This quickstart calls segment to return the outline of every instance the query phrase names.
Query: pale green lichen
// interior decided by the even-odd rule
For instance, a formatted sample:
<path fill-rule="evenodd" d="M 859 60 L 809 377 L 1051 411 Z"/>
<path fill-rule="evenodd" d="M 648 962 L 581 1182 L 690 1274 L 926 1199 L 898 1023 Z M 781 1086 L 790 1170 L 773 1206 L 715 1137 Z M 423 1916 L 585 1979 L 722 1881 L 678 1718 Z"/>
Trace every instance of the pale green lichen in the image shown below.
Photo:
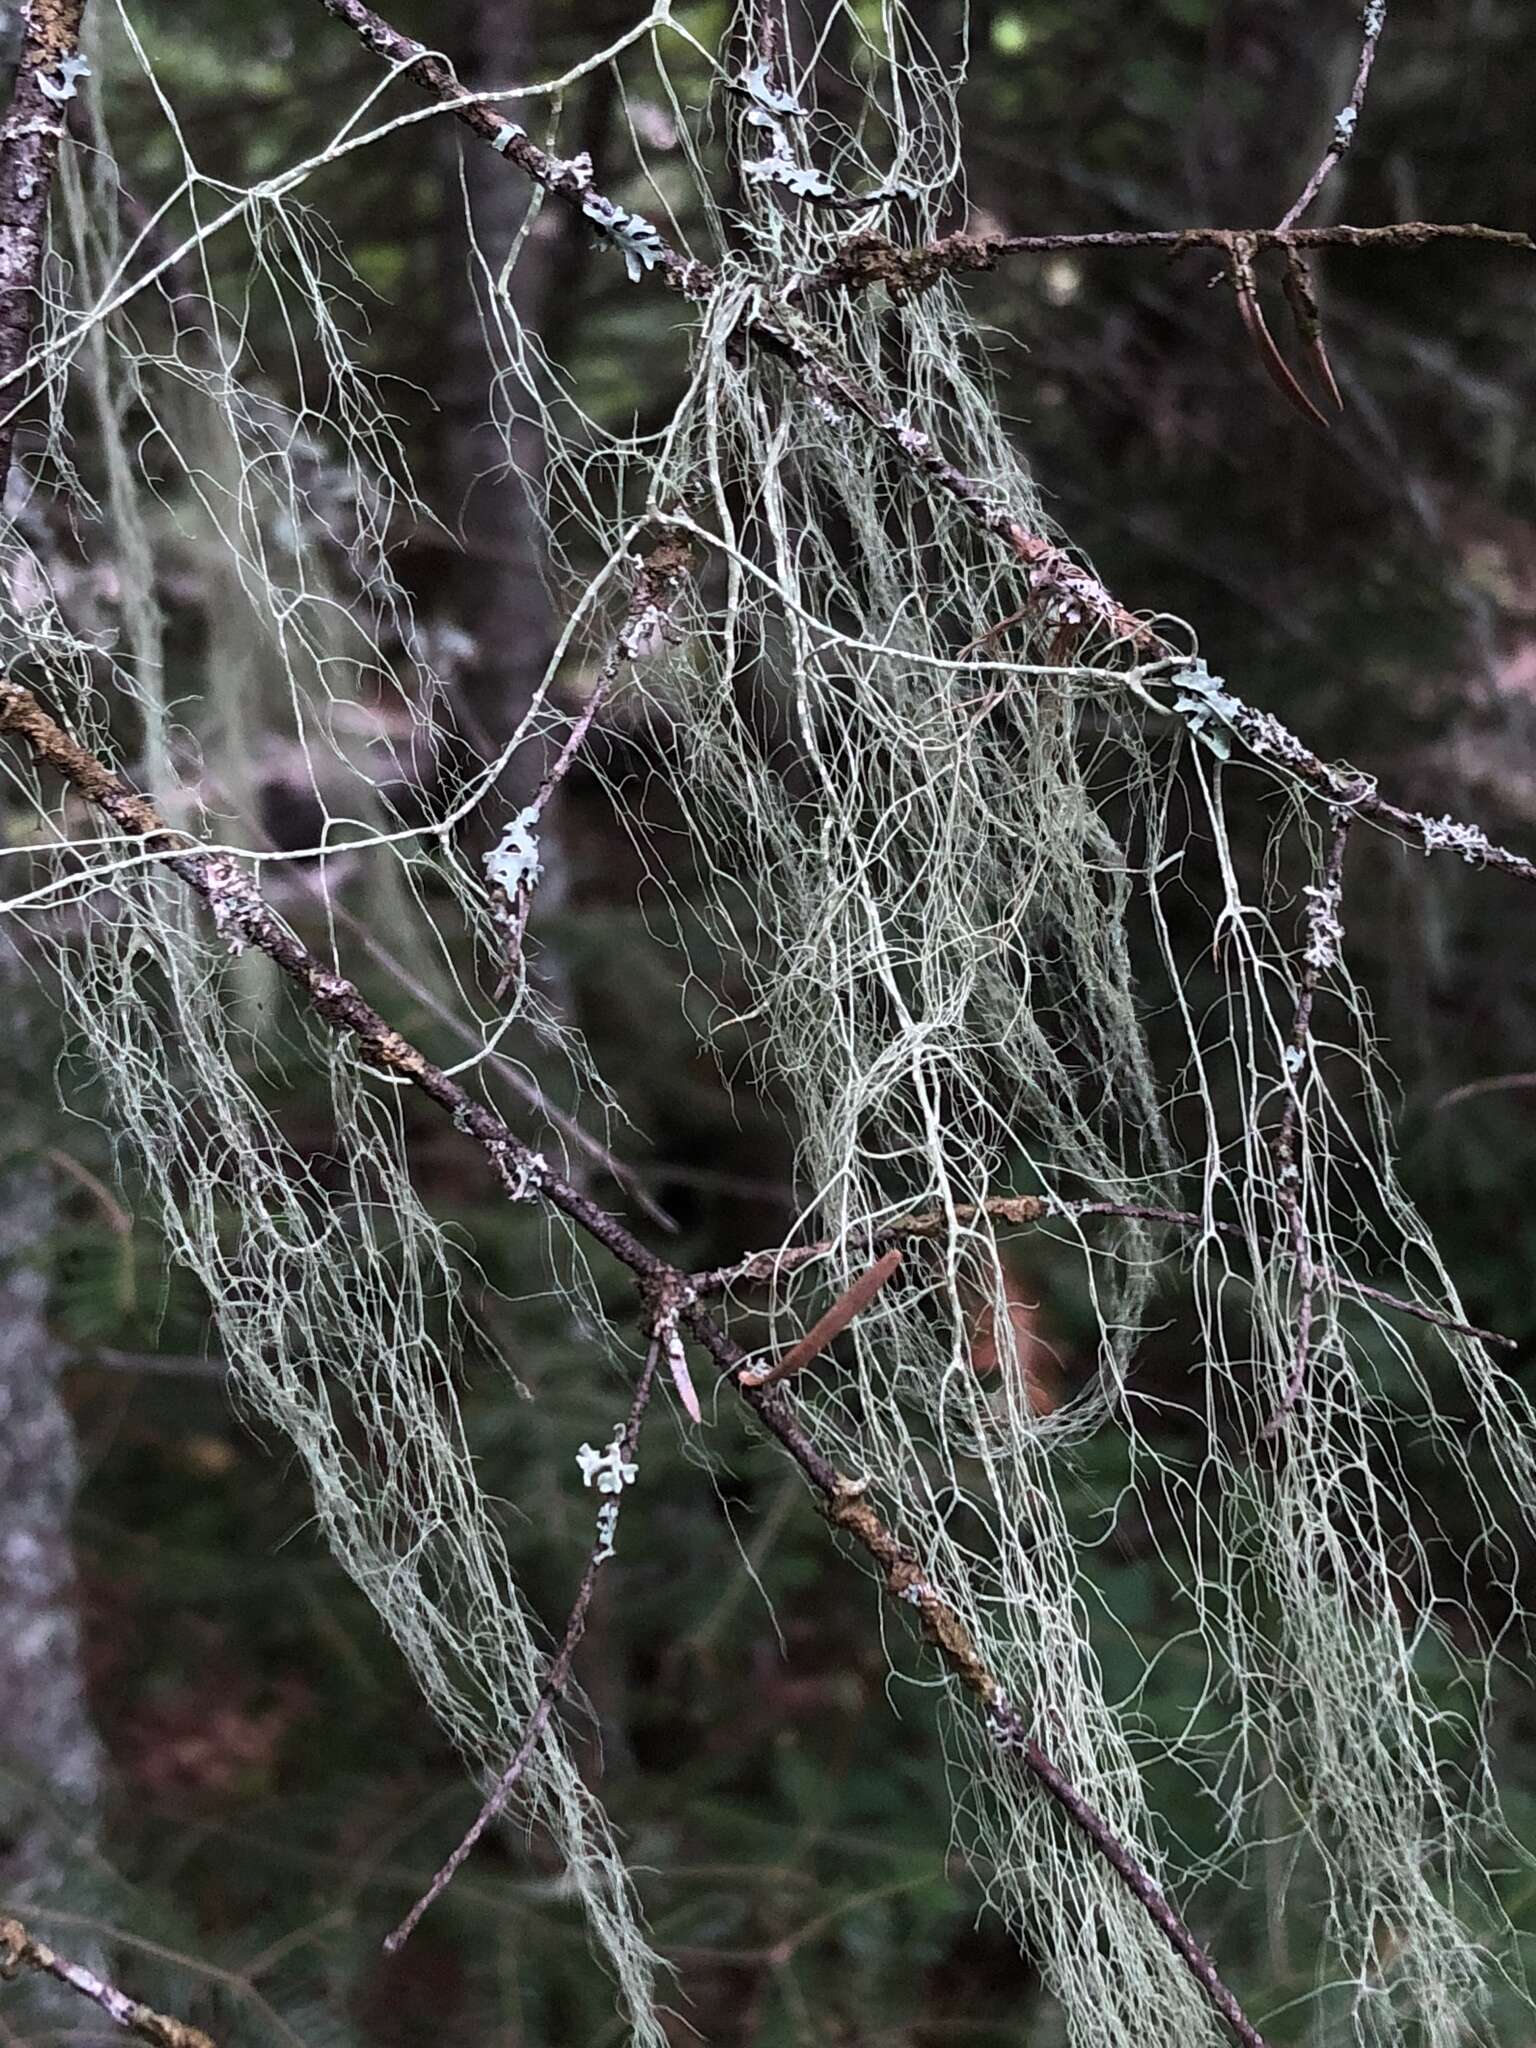
<path fill-rule="evenodd" d="M 1499 1826 L 1480 1715 L 1488 1669 L 1440 1638 L 1426 1596 L 1433 1503 L 1407 1498 L 1393 1443 L 1404 1413 L 1470 1511 L 1498 1527 L 1475 1452 L 1527 1513 L 1536 1497 L 1529 1420 L 1521 1393 L 1461 1336 L 1416 1339 L 1338 1283 L 1359 1260 L 1423 1305 L 1455 1311 L 1455 1294 L 1395 1176 L 1367 1006 L 1339 956 L 1338 904 L 1318 901 L 1301 945 L 1279 885 L 1233 856 L 1223 766 L 1235 730 L 1281 794 L 1274 825 L 1316 863 L 1321 829 L 1285 779 L 1300 742 L 1242 705 L 1194 658 L 1133 677 L 1120 650 L 1041 616 L 967 655 L 1030 596 L 1019 564 L 924 478 L 934 450 L 977 480 L 985 503 L 1039 530 L 1045 513 L 998 414 L 981 340 L 959 292 L 827 295 L 814 330 L 897 429 L 890 440 L 742 343 L 782 282 L 836 258 L 838 221 L 747 179 L 735 214 L 685 122 L 674 169 L 730 259 L 712 290 L 676 418 L 654 442 L 605 434 L 522 330 L 499 250 L 480 260 L 490 391 L 507 436 L 532 421 L 549 451 L 536 510 L 576 640 L 621 606 L 634 530 L 616 507 L 655 504 L 694 530 L 710 572 L 627 683 L 665 741 L 711 897 L 705 913 L 750 990 L 739 1020 L 801 1130 L 802 1235 L 831 1241 L 775 1298 L 786 1332 L 861 1269 L 881 1221 L 921 1206 L 946 1220 L 845 1339 L 846 1365 L 799 1379 L 785 1396 L 896 1529 L 1084 1796 L 1169 1888 L 1279 1867 L 1278 1897 L 1321 1927 L 1314 2039 L 1453 2048 L 1476 2022 L 1483 1958 L 1463 1916 Z M 244 1399 L 287 1431 L 312 1481 L 320 1525 L 399 1643 L 430 1702 L 479 1769 L 505 1762 L 549 1668 L 470 1457 L 455 1402 L 463 1315 L 456 1252 L 411 1187 L 398 1099 L 317 1035 L 306 1052 L 333 1092 L 337 1153 L 323 1182 L 283 1139 L 249 1074 L 265 993 L 197 920 L 173 880 L 120 844 L 64 855 L 48 902 L 118 899 L 56 953 L 73 1021 L 180 1256 L 204 1283 Z M 492 892 L 451 843 L 392 814 L 358 727 L 382 687 L 403 730 L 434 746 L 439 689 L 384 542 L 410 497 L 389 413 L 353 360 L 324 231 L 273 178 L 222 223 L 303 332 L 294 386 L 326 395 L 298 420 L 237 380 L 232 335 L 202 358 L 147 349 L 138 325 L 89 312 L 115 263 L 115 195 L 76 193 L 71 249 L 80 305 L 51 305 L 46 337 L 57 404 L 77 363 L 112 460 L 106 513 L 125 560 L 147 548 L 122 421 L 184 452 L 168 479 L 226 572 L 229 662 L 210 664 L 209 754 L 238 778 L 240 716 L 270 720 L 327 821 L 317 860 L 345 844 L 374 877 L 377 930 L 405 933 L 483 1060 L 500 1045 L 439 927 L 455 902 L 475 943 L 495 941 Z M 954 1700 L 955 1811 L 998 1909 L 1037 1957 L 1075 2048 L 1215 2043 L 1217 2022 L 1137 1900 Z M 1029 1188 L 1129 1205 L 1188 1201 L 1212 1226 L 1182 1247 L 1201 1346 L 1196 1415 L 1178 1442 L 1141 1425 L 1125 1382 L 1170 1251 L 1135 1220 L 1079 1228 L 1055 1208 L 1100 1370 L 1078 1401 L 1044 1413 L 1016 1356 L 984 1382 L 968 1357 L 976 1303 L 991 1303 L 1003 1353 L 1013 1341 L 988 1197 Z M 817 179 L 909 195 L 915 240 L 941 232 L 961 173 L 955 85 L 923 42 L 921 10 L 842 9 L 870 67 L 858 132 L 817 118 Z M 551 1723 L 523 1782 L 619 1981 L 633 2039 L 660 2048 L 653 1959 L 607 1822 Z M 1099 1554 L 1113 1509 L 1154 1522 L 1191 1676 L 1167 1723 L 1150 1719 L 1153 1664 L 1103 1596 Z M 105 741 L 92 651 L 43 594 L 0 620 L 7 655 L 45 671 L 78 730 Z M 156 795 L 185 817 L 218 774 L 182 787 L 152 608 L 133 616 L 112 679 L 144 709 Z M 1299 1206 L 1317 1274 L 1311 1371 L 1276 1458 L 1255 1455 L 1294 1360 L 1297 1271 L 1274 1251 Z M 1150 1810 L 1141 1767 L 1174 1761 L 1211 1827 L 1210 1860 L 1188 1859 Z M 1184 1041 L 1170 1071 L 1153 1063 L 1132 962 L 1132 924 L 1162 957 L 1166 1011 Z M 636 279 L 666 260 L 655 224 L 588 192 L 581 206 Z M 1323 978 L 1334 1060 L 1295 1058 L 1293 1008 L 1304 971 Z M 1222 983 L 1208 1013 L 1191 1007 L 1190 904 Z M 552 666 L 515 739 L 544 745 L 562 727 Z M 80 493 L 58 411 L 43 458 L 60 493 Z M 530 1006 L 602 1109 L 605 1099 L 573 1035 Z M 341 603 L 319 564 L 341 529 L 356 582 Z M 1117 1459 L 1119 1498 L 1092 1495 L 1083 1448 Z M 1269 1143 L 1278 1098 L 1298 1104 L 1292 1164 Z M 1475 1427 L 1445 1421 L 1436 1377 L 1456 1374 Z M 484 803 L 505 760 L 466 777 L 456 819 Z M 766 119 L 794 111 L 749 72 L 738 83 Z M 536 854 L 514 825 L 504 856 L 522 883 Z M 345 497 L 305 450 L 307 434 L 346 476 Z M 1425 818 L 1424 843 L 1479 849 Z M 745 715 L 744 675 L 775 717 Z M 576 1259 L 562 1284 L 591 1306 Z"/>

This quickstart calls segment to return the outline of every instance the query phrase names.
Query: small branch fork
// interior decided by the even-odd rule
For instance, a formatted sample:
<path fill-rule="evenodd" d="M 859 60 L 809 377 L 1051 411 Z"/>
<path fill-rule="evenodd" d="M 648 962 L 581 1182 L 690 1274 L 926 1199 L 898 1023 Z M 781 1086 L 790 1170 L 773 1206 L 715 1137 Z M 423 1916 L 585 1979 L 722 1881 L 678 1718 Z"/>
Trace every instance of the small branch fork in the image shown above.
<path fill-rule="evenodd" d="M 604 1248 L 634 1275 L 663 1350 L 678 1324 L 687 1328 L 810 1482 L 832 1524 L 852 1536 L 880 1570 L 888 1592 L 916 1611 L 926 1638 L 981 1706 L 994 1741 L 1017 1760 L 1066 1821 L 1107 1860 L 1163 1933 L 1243 2048 L 1263 2048 L 1262 2037 L 1243 2014 L 1212 1961 L 1140 1862 L 1025 1731 L 1025 1724 L 983 1662 L 960 1616 L 864 1498 L 862 1486 L 837 1470 L 784 1402 L 781 1389 L 742 1384 L 751 1357 L 701 1305 L 695 1280 L 652 1253 L 623 1223 L 557 1174 L 498 1117 L 389 1024 L 346 977 L 330 967 L 276 917 L 245 868 L 166 825 L 149 799 L 133 790 L 60 726 L 26 687 L 0 678 L 0 734 L 15 738 L 81 797 L 163 861 L 206 904 L 219 934 L 234 952 L 251 945 L 270 957 L 307 1005 L 339 1038 L 351 1041 L 363 1063 L 414 1085 L 482 1148 L 505 1192 L 516 1201 L 538 1197 Z M 538 1728 L 527 1730 L 504 1780 L 523 1770 L 556 1702 L 552 1692 Z"/>
<path fill-rule="evenodd" d="M 0 1980 L 14 1980 L 25 1972 L 46 1975 L 94 2003 L 119 2027 L 155 2048 L 214 2048 L 210 2037 L 197 2027 L 161 2014 L 133 1999 L 83 1965 L 66 1958 L 31 1935 L 19 1920 L 0 1916 Z"/>

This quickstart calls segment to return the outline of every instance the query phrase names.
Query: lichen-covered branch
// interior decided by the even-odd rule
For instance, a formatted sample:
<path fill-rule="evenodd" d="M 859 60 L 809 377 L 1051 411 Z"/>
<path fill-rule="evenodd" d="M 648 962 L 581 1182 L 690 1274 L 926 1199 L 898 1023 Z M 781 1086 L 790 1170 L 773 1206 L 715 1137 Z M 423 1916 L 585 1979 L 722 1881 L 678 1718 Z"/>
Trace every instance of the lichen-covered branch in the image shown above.
<path fill-rule="evenodd" d="M 1106 1859 L 1169 1941 L 1243 2048 L 1262 2048 L 1262 2041 L 1205 1952 L 1137 1858 L 1027 1734 L 1019 1713 L 980 1658 L 959 1614 L 863 1496 L 863 1486 L 838 1470 L 811 1438 L 777 1388 L 742 1384 L 751 1356 L 704 1310 L 691 1277 L 654 1254 L 620 1221 L 553 1171 L 496 1115 L 390 1025 L 349 979 L 329 966 L 277 918 L 245 868 L 168 826 L 149 799 L 132 789 L 59 725 L 24 685 L 0 679 L 0 732 L 24 743 L 33 758 L 160 859 L 202 899 L 230 950 L 252 945 L 273 961 L 313 1013 L 340 1037 L 351 1041 L 363 1063 L 410 1083 L 435 1103 L 484 1151 L 504 1191 L 514 1200 L 541 1199 L 610 1253 L 638 1282 L 651 1328 L 661 1319 L 686 1327 L 813 1486 L 833 1524 L 853 1537 L 880 1570 L 887 1592 L 917 1613 L 925 1635 L 951 1671 L 982 1705 L 993 1740 L 1012 1756 L 1068 1822 Z"/>
<path fill-rule="evenodd" d="M 1387 11 L 1386 0 L 1366 0 L 1362 18 L 1362 40 L 1354 79 L 1348 100 L 1335 116 L 1328 145 L 1298 197 L 1279 223 L 1280 232 L 1289 230 L 1311 206 L 1326 179 L 1353 144 Z"/>
<path fill-rule="evenodd" d="M 767 303 L 744 321 L 745 335 L 785 365 L 814 398 L 872 429 L 910 471 L 961 506 L 973 523 L 1017 559 L 1034 612 L 1068 647 L 1095 633 L 1141 659 L 1176 653 L 1148 619 L 1130 610 L 1069 552 L 1036 531 L 978 480 L 948 461 L 927 432 L 882 406 L 813 323 L 789 303 Z M 706 297 L 717 282 L 713 270 L 676 249 L 652 226 L 592 189 L 589 166 L 554 159 L 463 87 L 444 63 L 359 0 L 320 0 L 326 11 L 349 26 L 377 56 L 397 67 L 554 198 L 579 208 L 622 252 L 633 277 L 657 267 L 670 286 L 692 298 Z M 1477 825 L 1418 813 L 1388 801 L 1352 768 L 1326 763 L 1271 715 L 1229 697 L 1231 727 L 1256 757 L 1334 805 L 1342 805 L 1430 851 L 1451 850 L 1469 862 L 1536 882 L 1536 862 L 1495 845 Z M 1407 223 L 1381 229 L 1243 230 L 1255 246 L 1305 248 L 1338 244 L 1411 248 L 1450 236 L 1529 250 L 1536 246 L 1527 234 L 1489 228 Z M 1205 228 L 1134 238 L 1118 235 L 1078 238 L 1078 246 L 1208 246 L 1228 251 L 1236 230 Z M 1064 244 L 1040 237 L 951 238 L 957 259 L 962 245 L 999 254 Z"/>

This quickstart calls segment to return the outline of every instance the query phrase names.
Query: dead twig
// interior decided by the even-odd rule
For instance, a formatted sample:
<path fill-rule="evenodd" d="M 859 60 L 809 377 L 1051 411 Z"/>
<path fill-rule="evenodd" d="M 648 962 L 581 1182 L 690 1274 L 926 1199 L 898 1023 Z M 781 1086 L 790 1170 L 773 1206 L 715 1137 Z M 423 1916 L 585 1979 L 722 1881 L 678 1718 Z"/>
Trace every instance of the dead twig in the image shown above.
<path fill-rule="evenodd" d="M 821 269 L 795 280 L 791 295 L 801 304 L 828 290 L 858 290 L 881 284 L 897 296 L 928 290 L 943 277 L 993 271 L 1001 260 L 1015 255 L 1108 254 L 1159 251 L 1173 259 L 1201 248 L 1224 252 L 1238 236 L 1251 242 L 1257 254 L 1277 249 L 1288 254 L 1334 247 L 1372 253 L 1411 251 L 1442 242 L 1467 242 L 1524 250 L 1536 248 L 1529 233 L 1472 223 L 1410 221 L 1364 227 L 1346 223 L 1317 228 L 1256 226 L 1247 229 L 1200 226 L 1178 229 L 1127 229 L 1026 234 L 973 235 L 961 229 L 929 243 L 902 247 L 875 230 L 850 237 Z"/>
<path fill-rule="evenodd" d="M 599 1488 L 608 1496 L 599 1510 L 597 1538 L 590 1552 L 558 1647 L 514 1755 L 461 1840 L 436 1873 L 428 1887 L 382 1944 L 387 1952 L 396 1953 L 407 1942 L 420 1920 L 447 1888 L 493 1819 L 501 1812 L 516 1787 L 568 1683 L 575 1654 L 585 1631 L 587 1616 L 603 1564 L 615 1554 L 613 1544 L 623 1487 L 635 1473 L 634 1456 L 644 1415 L 652 1394 L 663 1340 L 659 1330 L 652 1332 L 642 1373 L 636 1385 L 627 1419 L 597 1474 Z"/>
<path fill-rule="evenodd" d="M 99 2007 L 117 2026 L 157 2048 L 215 2048 L 209 2036 L 193 2025 L 159 2013 L 135 2000 L 85 1966 L 64 1957 L 48 1945 L 31 1936 L 23 1924 L 15 1918 L 0 1918 L 0 1979 L 13 1980 L 26 1971 L 45 1975 L 73 1990 Z"/>
<path fill-rule="evenodd" d="M 1277 233 L 1290 230 L 1311 205 L 1328 176 L 1353 144 L 1380 37 L 1386 18 L 1386 0 L 1368 0 L 1363 12 L 1363 38 L 1354 81 L 1348 101 L 1336 116 L 1328 146 L 1297 199 L 1282 218 Z"/>
<path fill-rule="evenodd" d="M 1099 1200 L 1061 1201 L 1034 1195 L 993 1197 L 981 1204 L 916 1213 L 882 1222 L 870 1231 L 871 1245 L 886 1239 L 913 1240 L 941 1236 L 953 1226 L 967 1227 L 984 1218 L 1017 1226 L 1095 1216 L 1173 1226 L 1195 1234 L 1212 1234 L 1246 1244 L 1248 1235 L 1235 1224 L 1166 1206 Z M 741 1283 L 767 1283 L 822 1258 L 835 1247 L 831 1239 L 811 1244 L 756 1252 L 731 1265 L 696 1273 L 691 1278 L 700 1300 L 717 1298 Z M 1316 1276 L 1318 1281 L 1436 1327 L 1504 1349 L 1519 1349 L 1519 1341 L 1324 1267 Z M 1523 1078 L 1536 1087 L 1536 1075 Z"/>
<path fill-rule="evenodd" d="M 869 426 L 911 472 L 957 504 L 977 528 L 1001 543 L 1020 564 L 1030 605 L 1055 631 L 1095 632 L 1138 656 L 1176 653 L 1149 622 L 1126 607 L 1066 551 L 1032 529 L 996 497 L 987 480 L 969 475 L 947 460 L 930 435 L 879 403 L 824 335 L 787 304 L 766 306 L 746 321 L 745 334 L 786 366 L 812 397 Z M 328 13 L 351 28 L 371 51 L 409 77 L 543 190 L 598 225 L 631 216 L 592 187 L 583 170 L 549 156 L 462 86 L 447 65 L 360 0 L 319 0 Z M 1233 699 L 1233 728 L 1255 755 L 1335 805 L 1347 800 L 1358 813 L 1413 840 L 1427 851 L 1453 850 L 1467 860 L 1536 882 L 1536 862 L 1495 845 L 1476 826 L 1414 813 L 1379 796 L 1354 770 L 1325 763 L 1273 717 Z M 1070 236 L 977 238 L 958 233 L 915 254 L 943 269 L 988 269 L 1002 254 L 1075 248 L 1229 248 L 1234 234 L 1228 228 Z M 1415 248 L 1447 238 L 1529 250 L 1536 247 L 1529 234 L 1490 228 L 1414 222 L 1378 227 L 1245 231 L 1256 248 L 1329 246 Z M 651 224 L 642 222 L 649 260 L 671 288 L 692 299 L 707 298 L 718 280 L 714 271 L 673 247 Z"/>
<path fill-rule="evenodd" d="M 1299 384 L 1280 352 L 1267 325 L 1258 297 L 1253 261 L 1254 251 L 1251 241 L 1244 237 L 1235 237 L 1229 253 L 1228 272 L 1241 320 L 1267 374 L 1284 397 L 1304 417 L 1326 430 L 1329 423 L 1321 411 Z"/>
<path fill-rule="evenodd" d="M 892 1247 L 842 1294 L 802 1338 L 772 1364 L 740 1374 L 740 1385 L 755 1389 L 774 1386 L 796 1374 L 823 1353 L 881 1291 L 902 1262 L 903 1254 L 899 1247 Z"/>

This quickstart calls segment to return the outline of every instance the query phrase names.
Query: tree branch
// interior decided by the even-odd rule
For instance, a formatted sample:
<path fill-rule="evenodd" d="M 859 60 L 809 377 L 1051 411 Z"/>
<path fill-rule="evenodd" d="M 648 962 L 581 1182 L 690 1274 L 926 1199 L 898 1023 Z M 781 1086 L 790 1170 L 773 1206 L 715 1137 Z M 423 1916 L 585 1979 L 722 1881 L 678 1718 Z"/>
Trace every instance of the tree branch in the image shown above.
<path fill-rule="evenodd" d="M 17 1918 L 0 1918 L 0 1979 L 14 1979 L 25 1971 L 46 1975 L 95 2003 L 116 2025 L 156 2048 L 215 2048 L 208 2035 L 192 2025 L 161 2014 L 133 1999 L 83 1965 L 69 1960 L 33 1937 Z"/>
<path fill-rule="evenodd" d="M 742 1384 L 751 1357 L 701 1306 L 691 1277 L 654 1254 L 619 1220 L 547 1167 L 490 1108 L 478 1101 L 388 1023 L 345 976 L 330 967 L 276 917 L 245 868 L 166 825 L 149 799 L 133 790 L 60 726 L 23 685 L 0 679 L 0 733 L 14 736 L 88 802 L 159 858 L 205 902 L 220 936 L 234 952 L 250 944 L 270 957 L 312 1011 L 339 1037 L 352 1041 L 363 1063 L 415 1085 L 482 1148 L 504 1190 L 514 1201 L 540 1197 L 628 1268 L 639 1284 L 651 1326 L 682 1323 L 715 1361 L 743 1400 L 809 1479 L 833 1525 L 850 1533 L 877 1566 L 890 1595 L 916 1612 L 926 1638 L 983 1709 L 993 1741 L 1012 1754 L 1067 1821 L 1103 1855 L 1167 1938 L 1243 2048 L 1264 2046 L 1207 1955 L 1143 1866 L 1026 1732 L 1024 1722 L 980 1657 L 962 1618 L 863 1497 L 864 1484 L 839 1473 L 785 1403 L 781 1390 Z"/>
<path fill-rule="evenodd" d="M 984 1217 L 1018 1226 L 1050 1221 L 1098 1216 L 1171 1225 L 1196 1234 L 1212 1233 L 1246 1244 L 1248 1235 L 1235 1224 L 1170 1207 L 1106 1200 L 1061 1201 L 1047 1196 L 995 1196 L 978 1205 L 965 1205 L 899 1216 L 874 1226 L 869 1233 L 869 1245 L 940 1237 L 955 1225 L 965 1227 Z M 690 1282 L 700 1299 L 717 1298 L 743 1282 L 764 1283 L 818 1260 L 835 1247 L 832 1239 L 810 1244 L 755 1252 L 728 1266 L 696 1272 Z M 1325 1268 L 1315 1275 L 1318 1280 L 1441 1329 L 1510 1350 L 1519 1348 L 1517 1340 Z M 1520 1077 L 1536 1086 L 1536 1076 Z"/>
<path fill-rule="evenodd" d="M 1095 630 L 1141 658 L 1178 655 L 1146 619 L 1127 609 L 1091 572 L 997 501 L 987 485 L 947 461 L 928 434 L 882 406 L 819 330 L 787 303 L 764 308 L 744 322 L 745 334 L 782 362 L 813 396 L 871 427 L 904 466 L 960 505 L 976 527 L 1002 544 L 1021 565 L 1031 605 L 1047 625 L 1079 642 Z M 404 72 L 551 195 L 585 213 L 598 231 L 614 235 L 613 222 L 638 220 L 593 188 L 582 164 L 554 159 L 466 91 L 443 61 L 394 29 L 362 0 L 319 0 L 326 11 L 350 27 L 372 51 Z M 1452 850 L 1468 861 L 1536 882 L 1536 862 L 1492 844 L 1479 827 L 1446 818 L 1437 820 L 1389 802 L 1353 769 L 1325 763 L 1275 718 L 1229 696 L 1231 727 L 1257 757 L 1319 795 L 1416 842 L 1427 852 Z M 1536 247 L 1528 235 L 1480 227 L 1447 229 L 1423 222 L 1378 229 L 1251 230 L 1255 245 L 1318 247 L 1320 237 L 1361 247 L 1384 242 L 1407 248 L 1451 235 L 1522 248 Z M 677 251 L 647 222 L 640 223 L 650 235 L 648 258 L 634 257 L 634 269 L 659 267 L 669 286 L 693 298 L 706 297 L 716 282 L 714 271 Z M 1196 229 L 1142 239 L 1141 244 L 1229 247 L 1233 230 Z M 1003 237 L 997 251 L 1057 246 L 1053 238 Z M 1079 238 L 1079 246 L 1128 246 L 1124 236 Z"/>

